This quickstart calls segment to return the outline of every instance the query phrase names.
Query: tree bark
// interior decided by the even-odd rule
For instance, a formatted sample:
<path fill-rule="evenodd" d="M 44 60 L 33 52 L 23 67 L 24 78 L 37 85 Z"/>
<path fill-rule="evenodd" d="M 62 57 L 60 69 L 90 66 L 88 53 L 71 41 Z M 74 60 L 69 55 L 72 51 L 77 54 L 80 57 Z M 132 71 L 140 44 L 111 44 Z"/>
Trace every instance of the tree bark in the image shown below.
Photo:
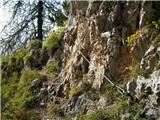
<path fill-rule="evenodd" d="M 38 18 L 37 22 L 38 26 L 38 39 L 41 40 L 43 39 L 43 32 L 42 34 L 43 30 L 42 28 L 43 24 L 43 1 L 39 1 L 38 4 Z"/>

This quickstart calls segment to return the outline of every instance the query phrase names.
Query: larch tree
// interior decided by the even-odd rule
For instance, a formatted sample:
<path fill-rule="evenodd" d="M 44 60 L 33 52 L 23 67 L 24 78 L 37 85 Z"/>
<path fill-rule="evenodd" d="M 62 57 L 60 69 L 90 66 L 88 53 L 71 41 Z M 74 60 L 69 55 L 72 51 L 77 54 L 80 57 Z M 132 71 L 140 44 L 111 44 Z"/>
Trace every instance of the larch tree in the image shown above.
<path fill-rule="evenodd" d="M 31 40 L 35 38 L 42 40 L 47 36 L 48 32 L 54 28 L 56 26 L 63 26 L 63 22 L 68 19 L 67 18 L 67 12 L 66 12 L 69 7 L 69 3 L 67 0 L 62 2 L 62 3 L 58 1 L 53 0 L 52 2 L 51 0 L 27 1 L 23 0 L 19 1 L 11 0 L 7 0 L 3 2 L 3 6 L 9 7 L 8 8 L 12 14 L 11 18 L 10 19 L 7 24 L 2 31 L 3 35 L 4 36 L 0 38 L 1 46 L 1 54 L 2 56 L 10 54 L 18 48 L 22 48 L 26 47 L 27 43 Z M 65 9 L 62 8 L 64 7 Z"/>

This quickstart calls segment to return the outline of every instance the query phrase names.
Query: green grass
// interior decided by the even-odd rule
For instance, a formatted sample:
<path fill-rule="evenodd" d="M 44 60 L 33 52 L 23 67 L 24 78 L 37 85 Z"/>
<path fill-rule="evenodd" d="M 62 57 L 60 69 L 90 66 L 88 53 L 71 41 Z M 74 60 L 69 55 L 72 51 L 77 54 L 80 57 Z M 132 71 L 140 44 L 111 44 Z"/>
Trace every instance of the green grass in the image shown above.
<path fill-rule="evenodd" d="M 8 62 L 12 59 L 10 58 L 16 58 L 17 60 L 18 62 L 18 60 L 23 58 L 27 53 L 27 50 L 25 49 L 17 49 L 15 52 L 10 55 L 3 57 L 0 59 L 2 63 L 4 62 Z"/>
<path fill-rule="evenodd" d="M 36 113 L 32 112 L 34 111 L 35 104 L 33 103 L 35 102 L 37 98 L 33 92 L 33 88 L 36 89 L 38 89 L 38 85 L 41 86 L 44 79 L 38 72 L 33 70 L 28 70 L 30 71 L 26 71 L 21 77 L 21 80 L 18 76 L 16 72 L 13 72 L 13 73 L 9 78 L 7 83 L 3 84 L 2 85 L 2 118 L 7 119 L 28 119 L 22 117 L 26 116 L 30 119 L 33 119 L 37 117 Z M 32 85 L 32 87 L 31 88 L 31 84 L 34 79 L 38 79 L 38 83 L 37 81 L 36 84 Z M 28 111 L 28 107 L 32 107 L 29 109 Z M 31 115 L 33 116 L 30 116 Z"/>
<path fill-rule="evenodd" d="M 79 87 L 74 87 L 76 88 L 72 88 L 69 93 L 69 97 L 70 99 L 75 96 L 77 96 L 85 92 L 84 91 L 83 89 Z"/>
<path fill-rule="evenodd" d="M 58 69 L 56 64 L 50 63 L 51 64 L 47 64 L 44 68 L 44 71 L 47 73 L 53 73 L 53 74 L 57 73 Z"/>
<path fill-rule="evenodd" d="M 50 63 L 46 65 L 43 69 L 43 70 L 46 74 L 50 74 L 50 75 L 52 79 L 53 80 L 55 80 L 53 81 L 57 80 L 58 74 L 59 74 L 58 67 L 57 65 L 53 63 Z"/>
<path fill-rule="evenodd" d="M 42 45 L 42 49 L 48 52 L 49 55 L 53 55 L 55 51 L 59 48 L 61 40 L 63 39 L 64 32 L 64 28 L 57 28 L 55 31 L 51 32 L 47 38 L 43 41 Z"/>
<path fill-rule="evenodd" d="M 37 49 L 41 48 L 42 46 L 42 41 L 38 39 L 34 39 L 30 41 L 28 45 L 28 50 Z"/>
<path fill-rule="evenodd" d="M 53 105 L 49 105 L 47 108 L 47 112 L 50 114 L 56 114 L 61 112 L 61 111 L 60 107 L 55 104 Z"/>
<path fill-rule="evenodd" d="M 18 82 L 18 86 L 17 91 L 18 91 L 14 97 L 13 100 L 15 104 L 16 102 L 19 107 L 27 107 L 27 105 L 35 99 L 34 96 L 34 94 L 32 94 L 32 90 L 30 88 L 31 84 L 34 79 L 38 79 L 41 84 L 43 82 L 43 78 L 37 71 L 33 70 L 28 70 L 30 71 L 26 71 L 21 77 L 20 81 Z M 32 87 L 34 87 L 33 85 Z"/>
<path fill-rule="evenodd" d="M 124 98 L 123 100 L 119 100 L 115 101 L 114 105 L 107 109 L 107 108 L 104 110 L 100 109 L 102 110 L 96 110 L 90 113 L 90 114 L 78 116 L 77 118 L 79 118 L 76 120 L 120 120 L 122 117 L 122 115 L 126 115 L 124 114 L 128 113 L 131 115 L 129 116 L 124 120 L 142 120 L 142 118 L 140 118 L 140 111 L 142 108 L 142 106 L 138 104 L 133 105 L 135 106 L 130 106 L 128 105 L 126 100 Z"/>

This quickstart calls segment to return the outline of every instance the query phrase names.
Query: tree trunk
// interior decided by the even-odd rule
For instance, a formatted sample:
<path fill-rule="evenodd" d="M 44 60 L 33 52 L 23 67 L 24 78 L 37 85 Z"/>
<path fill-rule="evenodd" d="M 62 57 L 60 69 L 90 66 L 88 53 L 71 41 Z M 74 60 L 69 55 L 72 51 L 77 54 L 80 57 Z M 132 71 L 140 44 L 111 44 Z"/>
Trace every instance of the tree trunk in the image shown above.
<path fill-rule="evenodd" d="M 37 20 L 38 26 L 38 39 L 42 40 L 43 38 L 43 33 L 42 35 L 43 29 L 42 31 L 43 19 L 43 12 L 42 14 L 43 10 L 43 3 L 44 2 L 40 1 L 38 3 L 38 22 Z"/>

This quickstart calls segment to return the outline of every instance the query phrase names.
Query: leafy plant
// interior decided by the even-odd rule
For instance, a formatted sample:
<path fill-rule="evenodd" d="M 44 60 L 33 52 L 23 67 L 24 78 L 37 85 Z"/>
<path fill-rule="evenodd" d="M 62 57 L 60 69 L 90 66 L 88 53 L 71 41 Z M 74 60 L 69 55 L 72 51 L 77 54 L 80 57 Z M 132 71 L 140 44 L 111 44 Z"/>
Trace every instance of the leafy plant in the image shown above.
<path fill-rule="evenodd" d="M 135 33 L 128 37 L 127 38 L 127 46 L 132 49 L 135 39 L 136 41 L 142 32 L 142 29 L 139 29 L 139 30 L 135 32 Z"/>

